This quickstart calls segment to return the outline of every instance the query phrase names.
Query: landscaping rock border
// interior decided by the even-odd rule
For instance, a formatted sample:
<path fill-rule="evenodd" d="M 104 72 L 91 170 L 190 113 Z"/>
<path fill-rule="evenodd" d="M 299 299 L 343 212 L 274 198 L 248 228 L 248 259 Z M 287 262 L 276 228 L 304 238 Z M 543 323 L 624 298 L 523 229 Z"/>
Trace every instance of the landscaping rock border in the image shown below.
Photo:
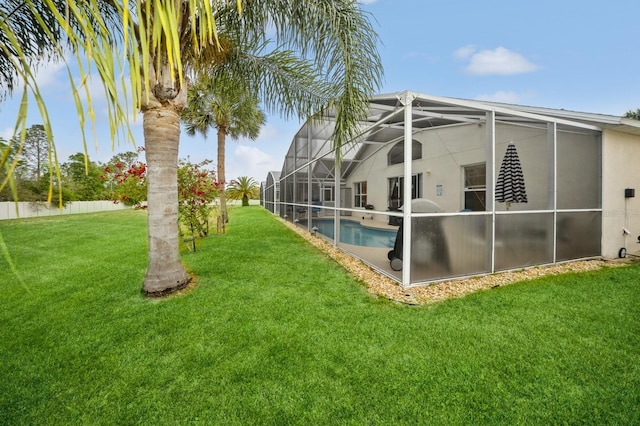
<path fill-rule="evenodd" d="M 434 303 L 455 297 L 461 297 L 473 292 L 494 288 L 525 280 L 529 280 L 548 275 L 555 275 L 573 272 L 582 272 L 596 270 L 606 266 L 618 266 L 638 261 L 635 257 L 616 260 L 603 260 L 599 259 L 575 261 L 545 266 L 539 266 L 481 276 L 437 282 L 427 285 L 404 288 L 390 278 L 378 272 L 360 260 L 353 257 L 319 237 L 314 236 L 310 233 L 287 221 L 280 219 L 283 224 L 301 236 L 311 244 L 323 251 L 340 264 L 354 276 L 365 284 L 365 288 L 374 295 L 407 304 L 416 305 L 422 305 Z"/>

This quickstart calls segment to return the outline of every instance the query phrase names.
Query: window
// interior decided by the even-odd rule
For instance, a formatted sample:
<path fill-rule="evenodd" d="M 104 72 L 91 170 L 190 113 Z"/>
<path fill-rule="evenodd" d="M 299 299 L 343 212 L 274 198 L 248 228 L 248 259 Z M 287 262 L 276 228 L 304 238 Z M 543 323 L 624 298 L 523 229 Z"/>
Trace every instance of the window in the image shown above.
<path fill-rule="evenodd" d="M 322 188 L 323 196 L 323 201 L 326 202 L 330 202 L 334 201 L 333 194 L 333 187 L 324 187 Z"/>
<path fill-rule="evenodd" d="M 389 208 L 400 208 L 403 204 L 402 199 L 404 192 L 404 177 L 394 177 L 388 179 L 388 190 Z M 414 174 L 412 177 L 411 198 L 413 199 L 422 197 L 422 174 Z"/>
<path fill-rule="evenodd" d="M 400 164 L 404 163 L 404 141 L 400 141 L 392 147 L 387 155 L 388 165 Z M 412 140 L 412 160 L 422 159 L 422 147 L 421 143 L 415 140 Z"/>
<path fill-rule="evenodd" d="M 367 182 L 366 181 L 362 182 L 356 182 L 354 185 L 354 195 L 355 193 L 354 206 L 357 207 L 364 207 L 367 203 Z"/>
<path fill-rule="evenodd" d="M 464 166 L 464 209 L 472 211 L 486 211 L 486 163 L 472 165 Z"/>

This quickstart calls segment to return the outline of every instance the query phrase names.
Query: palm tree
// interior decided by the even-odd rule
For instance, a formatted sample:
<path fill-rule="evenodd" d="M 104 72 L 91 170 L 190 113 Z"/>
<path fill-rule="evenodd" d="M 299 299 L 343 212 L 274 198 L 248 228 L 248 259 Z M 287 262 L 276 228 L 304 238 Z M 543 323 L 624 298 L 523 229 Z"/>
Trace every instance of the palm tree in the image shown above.
<path fill-rule="evenodd" d="M 146 295 L 162 295 L 184 287 L 191 280 L 180 261 L 178 235 L 178 206 L 177 173 L 180 126 L 179 116 L 187 101 L 187 75 L 218 68 L 220 72 L 235 69 L 234 75 L 243 75 L 270 112 L 276 111 L 288 116 L 295 114 L 307 116 L 332 106 L 337 111 L 333 141 L 336 151 L 356 136 L 359 120 L 365 117 L 368 98 L 378 86 L 382 74 L 380 61 L 376 48 L 377 36 L 366 16 L 354 0 L 265 0 L 245 3 L 239 0 L 232 7 L 227 0 L 167 0 L 161 1 L 83 0 L 59 0 L 64 12 L 42 0 L 23 0 L 30 13 L 40 17 L 50 12 L 57 25 L 49 28 L 43 21 L 38 21 L 38 32 L 46 35 L 46 42 L 57 47 L 57 37 L 50 32 L 62 33 L 72 46 L 80 65 L 85 59 L 92 63 L 101 78 L 108 101 L 112 133 L 116 133 L 119 125 L 127 122 L 128 106 L 120 100 L 115 82 L 122 81 L 121 90 L 128 90 L 143 116 L 143 129 L 148 170 L 148 265 L 142 289 Z M 319 92 L 279 75 L 270 77 L 258 63 L 229 61 L 227 57 L 234 51 L 224 38 L 217 37 L 219 31 L 236 37 L 266 43 L 266 27 L 273 29 L 275 46 L 291 55 L 298 54 L 322 75 L 326 90 Z M 38 99 L 42 101 L 15 27 L 8 26 L 4 15 L 0 22 L 0 32 L 7 37 L 0 47 L 7 55 L 16 72 Z M 78 89 L 70 78 L 81 124 L 84 119 Z M 117 65 L 130 68 L 129 84 L 116 76 L 125 74 Z M 22 109 L 16 127 L 24 126 L 26 112 Z M 116 11 L 117 23 L 101 11 Z M 51 141 L 52 136 L 45 117 L 45 127 Z M 122 49 L 127 62 L 122 64 Z M 66 24 L 78 21 L 78 26 Z M 290 102 L 282 103 L 283 96 Z M 280 96 L 263 96 L 275 93 Z"/>
<path fill-rule="evenodd" d="M 636 120 L 640 120 L 640 108 L 639 108 L 634 111 L 635 110 L 629 110 L 625 113 L 624 117 L 627 118 L 635 119 Z"/>
<path fill-rule="evenodd" d="M 191 21 L 187 3 L 182 3 L 184 10 L 179 16 L 176 39 L 182 41 L 174 56 L 181 54 L 184 66 L 191 65 L 195 72 L 203 70 L 203 61 L 217 70 L 228 70 L 235 76 L 246 76 L 244 80 L 256 87 L 261 87 L 260 98 L 268 108 L 288 114 L 296 112 L 306 115 L 318 112 L 327 107 L 335 107 L 337 111 L 334 139 L 336 148 L 351 140 L 357 132 L 358 120 L 365 117 L 368 98 L 380 80 L 381 75 L 379 59 L 376 52 L 376 35 L 362 11 L 353 0 L 317 0 L 301 2 L 297 0 L 265 0 L 244 9 L 240 18 L 229 8 L 222 5 L 214 11 L 214 16 L 231 43 L 240 36 L 248 40 L 265 40 L 265 30 L 268 24 L 275 30 L 276 46 L 286 46 L 309 57 L 315 68 L 323 71 L 325 80 L 333 83 L 322 93 L 312 93 L 309 88 L 295 82 L 276 78 L 268 79 L 268 73 L 257 65 L 252 68 L 231 60 L 230 55 L 241 56 L 243 49 L 234 50 L 233 45 L 222 43 L 207 45 L 208 49 L 190 49 L 195 22 Z M 149 58 L 150 75 L 157 77 L 147 84 L 153 91 L 142 91 L 141 108 L 143 113 L 146 154 L 149 170 L 149 265 L 144 283 L 144 291 L 148 294 L 161 294 L 182 288 L 189 280 L 179 259 L 177 235 L 177 210 L 175 176 L 179 138 L 178 114 L 185 105 L 186 89 L 179 78 L 180 71 L 187 70 L 171 64 L 165 50 L 160 50 Z M 272 95 L 280 93 L 280 89 L 289 96 L 288 102 L 282 103 L 282 96 L 265 96 L 265 91 Z M 226 44 L 226 49 L 215 48 Z"/>
<path fill-rule="evenodd" d="M 189 90 L 187 107 L 182 111 L 182 119 L 185 123 L 185 129 L 188 135 L 202 134 L 206 138 L 209 129 L 213 127 L 217 128 L 217 178 L 220 185 L 220 206 L 217 219 L 217 233 L 223 233 L 228 219 L 225 192 L 225 145 L 227 136 L 236 139 L 242 136 L 255 140 L 259 136 L 260 129 L 265 122 L 265 114 L 260 108 L 255 92 L 250 91 L 241 79 L 233 78 L 228 74 L 224 74 L 217 78 L 213 78 L 208 74 L 203 74 Z"/>
<path fill-rule="evenodd" d="M 249 200 L 259 197 L 259 185 L 252 177 L 242 176 L 236 179 L 231 181 L 227 192 L 228 198 L 236 200 L 242 200 L 242 206 L 249 206 Z"/>

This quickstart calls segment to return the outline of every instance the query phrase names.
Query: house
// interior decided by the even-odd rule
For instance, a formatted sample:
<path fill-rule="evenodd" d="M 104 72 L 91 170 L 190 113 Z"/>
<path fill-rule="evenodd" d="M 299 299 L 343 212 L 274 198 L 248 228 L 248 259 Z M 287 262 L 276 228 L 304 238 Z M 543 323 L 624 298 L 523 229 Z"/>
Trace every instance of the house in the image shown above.
<path fill-rule="evenodd" d="M 359 137 L 341 150 L 342 162 L 336 163 L 331 138 L 334 124 L 330 113 L 321 119 L 307 121 L 294 136 L 279 175 L 272 172 L 267 178 L 275 192 L 275 184 L 279 181 L 279 200 L 277 212 L 265 204 L 269 210 L 310 230 L 321 220 L 333 220 L 333 244 L 407 286 L 440 280 L 589 258 L 615 258 L 640 250 L 640 191 L 635 197 L 635 189 L 640 186 L 640 122 L 616 116 L 440 97 L 407 91 L 371 97 L 367 119 L 361 125 Z M 501 202 L 500 196 L 509 191 L 502 186 L 501 168 L 510 144 L 518 158 L 526 196 L 512 202 Z M 353 240 L 341 227 L 347 222 L 358 222 L 363 231 L 389 229 L 394 238 L 386 247 Z M 312 207 L 319 210 L 318 218 L 310 220 L 297 214 Z M 398 244 L 402 240 L 412 244 Z"/>

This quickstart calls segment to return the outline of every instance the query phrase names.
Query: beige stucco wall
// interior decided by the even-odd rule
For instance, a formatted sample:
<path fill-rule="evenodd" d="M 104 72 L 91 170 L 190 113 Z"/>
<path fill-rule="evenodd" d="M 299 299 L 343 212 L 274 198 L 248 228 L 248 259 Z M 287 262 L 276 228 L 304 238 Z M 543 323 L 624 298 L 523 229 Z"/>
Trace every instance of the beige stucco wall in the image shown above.
<path fill-rule="evenodd" d="M 485 127 L 475 125 L 470 125 L 424 131 L 414 135 L 413 139 L 422 143 L 422 159 L 412 161 L 412 174 L 422 174 L 422 196 L 435 202 L 446 212 L 455 212 L 461 210 L 463 201 L 461 190 L 462 186 L 462 166 L 484 162 L 486 153 L 485 144 Z M 384 147 L 360 165 L 350 176 L 347 182 L 347 187 L 353 187 L 354 182 L 367 181 L 368 189 L 368 203 L 374 205 L 377 210 L 386 210 L 388 206 L 388 178 L 402 176 L 404 172 L 404 164 L 387 165 L 387 155 L 395 143 Z M 375 220 L 385 221 L 386 217 L 382 216 L 374 216 Z M 442 186 L 442 194 L 438 196 L 437 191 L 438 184 Z"/>
<path fill-rule="evenodd" d="M 629 253 L 640 252 L 640 245 L 637 241 L 640 231 L 640 137 L 606 129 L 602 137 L 602 170 L 598 173 L 600 161 L 600 137 L 595 131 L 592 135 L 558 132 L 558 182 L 557 195 L 558 209 L 603 209 L 602 256 L 615 259 L 621 247 L 626 247 Z M 433 200 L 447 212 L 458 212 L 463 206 L 463 166 L 486 161 L 486 130 L 484 126 L 470 125 L 428 130 L 414 135 L 414 139 L 422 143 L 422 159 L 412 161 L 413 173 L 422 173 L 422 185 L 423 197 Z M 499 124 L 496 128 L 496 176 L 507 145 L 511 140 L 515 143 L 519 153 L 525 178 L 529 202 L 525 204 L 512 204 L 511 210 L 544 210 L 552 208 L 552 150 L 546 130 Z M 403 175 L 403 164 L 387 166 L 387 154 L 393 145 L 387 145 L 362 163 L 347 180 L 347 187 L 352 188 L 354 182 L 368 181 L 368 203 L 374 205 L 377 210 L 386 210 L 388 202 L 388 178 Z M 636 198 L 624 199 L 624 188 L 636 188 Z M 374 220 L 387 221 L 384 215 L 374 215 Z M 504 204 L 496 203 L 496 211 L 504 210 Z M 625 238 L 623 228 L 630 230 L 630 235 Z M 602 176 L 602 192 L 597 190 Z M 442 195 L 437 194 L 438 186 L 442 186 Z"/>
<path fill-rule="evenodd" d="M 486 154 L 485 142 L 486 136 L 485 126 L 471 125 L 462 126 L 426 131 L 416 135 L 415 139 L 423 143 L 423 160 L 421 165 L 416 165 L 417 171 L 423 173 L 423 197 L 434 201 L 446 212 L 457 212 L 463 208 L 463 166 L 471 165 L 485 162 Z M 440 186 L 442 193 L 437 193 Z"/>
<path fill-rule="evenodd" d="M 551 180 L 551 157 L 552 153 L 547 136 L 547 129 L 533 128 L 512 125 L 496 124 L 495 175 L 497 179 L 501 164 L 509 143 L 513 142 L 516 147 L 522 168 L 528 200 L 528 203 L 511 203 L 510 211 L 527 210 L 543 210 L 551 208 L 550 202 Z M 495 207 L 496 211 L 503 211 L 507 209 L 505 203 L 496 203 Z"/>
<path fill-rule="evenodd" d="M 625 212 L 624 187 L 634 187 L 634 173 L 638 184 L 638 198 L 627 200 L 629 228 L 633 236 L 627 238 L 627 247 L 630 253 L 640 248 L 635 239 L 640 233 L 640 180 L 634 171 L 640 163 L 640 138 L 608 131 L 605 152 L 601 151 L 600 132 L 580 131 L 557 131 L 557 176 L 553 175 L 553 138 L 546 128 L 527 127 L 498 123 L 495 134 L 496 146 L 495 151 L 496 177 L 508 143 L 514 142 L 519 154 L 527 189 L 528 203 L 512 204 L 510 210 L 553 210 L 554 192 L 554 177 L 557 182 L 556 200 L 558 209 L 604 209 L 604 221 L 602 245 L 604 257 L 616 257 L 620 248 L 626 244 L 621 232 L 625 224 Z M 422 173 L 422 196 L 435 202 L 447 213 L 459 212 L 464 206 L 463 183 L 463 167 L 487 161 L 487 134 L 485 125 L 472 124 L 445 128 L 429 129 L 414 135 L 414 139 L 422 143 L 422 159 L 412 161 L 412 173 Z M 388 205 L 388 178 L 403 175 L 403 164 L 387 166 L 387 155 L 394 143 L 377 150 L 377 154 L 367 157 L 349 177 L 346 187 L 353 188 L 353 182 L 367 181 L 367 202 L 374 205 L 376 210 L 386 210 Z M 387 221 L 386 215 L 373 214 L 374 220 Z M 498 212 L 506 209 L 505 203 L 496 203 L 495 207 Z M 603 190 L 600 189 L 602 172 L 606 177 Z M 600 169 L 602 155 L 608 168 Z M 368 211 L 361 214 L 369 218 Z"/>
<path fill-rule="evenodd" d="M 413 139 L 422 143 L 422 159 L 412 161 L 412 174 L 422 174 L 422 197 L 434 201 L 447 213 L 457 212 L 464 208 L 463 179 L 463 170 L 465 166 L 487 162 L 487 134 L 485 125 L 472 124 L 445 128 L 429 129 L 414 135 Z M 528 204 L 511 204 L 511 210 L 538 210 L 551 208 L 550 199 L 551 195 L 551 150 L 545 129 L 499 124 L 496 127 L 496 176 L 508 144 L 513 141 L 518 149 L 527 187 Z M 404 164 L 387 165 L 387 155 L 394 143 L 377 150 L 377 154 L 369 157 L 351 174 L 347 182 L 347 187 L 353 187 L 354 182 L 368 181 L 368 203 L 374 205 L 377 210 L 386 210 L 388 202 L 388 178 L 403 175 Z M 496 203 L 496 211 L 505 210 L 505 203 Z M 387 220 L 384 216 L 374 218 L 381 220 Z M 581 164 L 574 167 L 579 170 Z"/>
<path fill-rule="evenodd" d="M 557 206 L 558 210 L 567 209 L 596 209 L 601 207 L 601 191 L 599 191 L 601 176 L 601 136 L 598 132 L 579 134 L 568 132 L 558 132 L 557 157 Z"/>
<path fill-rule="evenodd" d="M 626 247 L 629 253 L 640 252 L 640 244 L 636 241 L 640 231 L 640 136 L 636 136 L 609 130 L 605 130 L 603 137 L 603 228 L 602 253 L 605 258 L 616 258 L 620 248 Z M 624 188 L 633 188 L 637 191 L 635 198 L 624 199 Z M 627 228 L 632 234 L 626 237 L 623 234 L 623 228 Z"/>

